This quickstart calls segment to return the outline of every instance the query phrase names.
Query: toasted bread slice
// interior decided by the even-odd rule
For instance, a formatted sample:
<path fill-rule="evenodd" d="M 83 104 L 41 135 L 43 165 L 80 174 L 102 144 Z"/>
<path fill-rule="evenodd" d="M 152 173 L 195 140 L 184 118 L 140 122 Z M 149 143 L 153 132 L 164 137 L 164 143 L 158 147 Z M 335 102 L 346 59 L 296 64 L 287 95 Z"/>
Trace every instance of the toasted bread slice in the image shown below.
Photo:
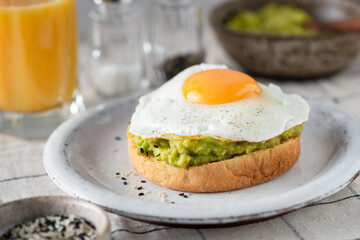
<path fill-rule="evenodd" d="M 268 181 L 280 175 L 292 167 L 296 162 L 300 154 L 300 137 L 296 137 L 274 147 L 239 156 L 229 159 L 197 166 L 185 168 L 174 167 L 165 162 L 156 160 L 153 156 L 139 155 L 135 144 L 129 139 L 128 146 L 129 156 L 134 169 L 151 181 L 155 183 L 166 187 L 172 189 L 191 192 L 217 192 L 226 191 L 244 188 Z"/>

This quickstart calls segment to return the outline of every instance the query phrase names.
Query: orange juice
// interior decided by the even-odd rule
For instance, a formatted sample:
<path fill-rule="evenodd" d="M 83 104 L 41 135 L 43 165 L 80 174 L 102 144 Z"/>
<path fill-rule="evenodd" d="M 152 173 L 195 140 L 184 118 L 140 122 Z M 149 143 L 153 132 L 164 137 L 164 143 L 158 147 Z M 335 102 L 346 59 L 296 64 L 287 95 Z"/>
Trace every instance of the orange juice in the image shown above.
<path fill-rule="evenodd" d="M 71 101 L 76 84 L 77 66 L 77 46 L 75 4 L 75 0 L 0 0 L 0 110 L 14 112 L 32 113 L 50 109 Z"/>

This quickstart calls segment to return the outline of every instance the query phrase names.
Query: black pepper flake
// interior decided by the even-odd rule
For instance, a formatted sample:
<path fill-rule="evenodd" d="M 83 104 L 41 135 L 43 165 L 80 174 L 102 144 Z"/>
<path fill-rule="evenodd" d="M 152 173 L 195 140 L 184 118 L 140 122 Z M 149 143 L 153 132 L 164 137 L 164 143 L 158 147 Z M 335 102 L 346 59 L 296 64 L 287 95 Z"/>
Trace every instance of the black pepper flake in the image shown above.
<path fill-rule="evenodd" d="M 140 148 L 140 152 L 143 153 L 144 153 L 144 152 L 143 148 Z"/>
<path fill-rule="evenodd" d="M 139 193 L 138 196 L 143 196 L 145 194 L 143 193 Z"/>
<path fill-rule="evenodd" d="M 158 146 L 156 145 L 154 145 L 154 148 L 158 148 Z"/>
<path fill-rule="evenodd" d="M 171 204 L 175 204 L 175 202 L 171 202 Z"/>
<path fill-rule="evenodd" d="M 121 137 L 117 136 L 116 135 L 115 140 L 121 140 Z"/>
<path fill-rule="evenodd" d="M 144 188 L 141 186 L 136 189 L 138 190 L 142 190 Z"/>
<path fill-rule="evenodd" d="M 125 185 L 129 184 L 125 181 L 125 182 L 122 183 Z"/>
<path fill-rule="evenodd" d="M 126 178 L 125 177 L 121 177 L 122 180 L 126 180 Z"/>

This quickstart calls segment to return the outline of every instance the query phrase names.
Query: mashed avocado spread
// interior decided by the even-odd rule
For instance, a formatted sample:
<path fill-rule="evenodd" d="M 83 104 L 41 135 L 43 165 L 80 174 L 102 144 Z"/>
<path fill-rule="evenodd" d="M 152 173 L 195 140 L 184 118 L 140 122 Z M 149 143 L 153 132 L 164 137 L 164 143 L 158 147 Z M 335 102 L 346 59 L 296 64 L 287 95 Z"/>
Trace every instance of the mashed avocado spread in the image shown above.
<path fill-rule="evenodd" d="M 261 33 L 281 35 L 307 35 L 316 33 L 316 31 L 312 29 L 307 28 L 306 24 L 313 21 L 312 17 L 305 11 L 300 8 L 295 7 L 290 5 L 284 5 L 273 3 L 269 3 L 262 7 L 261 9 L 253 11 L 249 10 L 243 10 L 239 11 L 230 17 L 226 23 L 226 26 L 230 29 L 236 31 L 245 31 L 257 33 Z"/>
<path fill-rule="evenodd" d="M 128 133 L 130 138 L 136 145 L 138 150 L 138 154 L 153 156 L 159 161 L 163 161 L 175 167 L 183 167 L 196 166 L 212 162 L 231 158 L 240 155 L 249 153 L 254 151 L 273 147 L 289 139 L 299 136 L 301 134 L 303 127 L 302 125 L 298 125 L 284 132 L 280 135 L 272 139 L 262 142 L 255 143 L 251 142 L 244 142 L 228 141 L 217 139 L 210 137 L 195 138 L 173 139 L 171 140 L 159 138 L 153 139 L 144 139 L 139 136 Z"/>

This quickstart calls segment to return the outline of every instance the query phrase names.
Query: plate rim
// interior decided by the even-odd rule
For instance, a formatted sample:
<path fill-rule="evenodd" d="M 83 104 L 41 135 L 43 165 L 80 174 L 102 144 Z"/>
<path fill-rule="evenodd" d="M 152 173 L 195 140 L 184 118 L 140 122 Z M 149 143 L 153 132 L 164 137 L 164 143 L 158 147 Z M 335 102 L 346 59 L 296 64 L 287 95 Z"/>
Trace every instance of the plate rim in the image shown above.
<path fill-rule="evenodd" d="M 121 200 L 125 200 L 125 205 L 119 208 L 118 204 L 115 205 L 103 196 L 94 198 L 94 194 L 90 194 L 84 193 L 84 190 L 79 193 L 77 185 L 73 190 L 72 180 L 74 179 L 87 184 L 86 188 L 90 190 L 95 190 L 99 193 L 104 193 L 104 189 L 95 184 L 88 182 L 80 174 L 71 176 L 70 178 L 64 176 L 55 170 L 60 167 L 61 171 L 76 173 L 74 169 L 60 161 L 61 159 L 61 154 L 65 154 L 64 148 L 66 141 L 71 134 L 82 122 L 90 120 L 102 111 L 110 108 L 114 108 L 128 101 L 133 100 L 138 96 L 131 96 L 123 98 L 117 99 L 101 104 L 90 109 L 84 113 L 69 120 L 60 125 L 51 135 L 46 143 L 43 155 L 44 166 L 49 176 L 57 186 L 66 192 L 71 195 L 97 204 L 112 212 L 125 216 L 146 221 L 152 221 L 164 223 L 185 224 L 204 224 L 233 223 L 270 217 L 275 216 L 298 209 L 310 204 L 321 200 L 341 190 L 351 183 L 358 176 L 360 169 L 360 162 L 354 159 L 360 160 L 360 151 L 353 147 L 344 152 L 345 163 L 352 162 L 352 167 L 345 170 L 339 178 L 336 178 L 332 185 L 322 188 L 315 198 L 312 193 L 298 201 L 293 201 L 285 207 L 273 209 L 269 208 L 265 211 L 258 213 L 238 215 L 236 214 L 226 214 L 229 216 L 213 217 L 224 212 L 224 208 L 220 213 L 216 211 L 211 215 L 201 217 L 201 211 L 208 212 L 216 205 L 205 204 L 201 206 L 197 205 L 197 217 L 186 217 L 186 213 L 191 205 L 183 205 L 167 204 L 151 202 L 139 199 L 131 199 L 131 204 L 126 203 L 128 197 L 122 196 L 105 188 L 107 198 L 115 196 Z M 313 105 L 320 105 L 328 112 L 338 121 L 342 120 L 346 123 L 344 127 L 349 133 L 353 140 L 349 141 L 349 145 L 354 145 L 356 141 L 360 142 L 360 123 L 341 110 L 321 101 L 312 99 L 306 99 Z M 335 175 L 333 170 L 332 175 L 329 173 L 298 188 L 275 195 L 277 197 L 284 195 L 288 195 L 295 191 L 300 195 L 302 191 L 306 191 L 310 183 L 315 184 L 323 183 L 324 177 Z M 135 208 L 132 206 L 145 203 L 150 206 L 145 212 Z M 243 202 L 239 208 L 239 202 L 230 204 L 232 212 L 237 209 L 245 208 Z M 275 197 L 271 196 L 258 200 L 258 204 L 263 204 Z M 160 209 L 164 209 L 156 214 L 149 212 L 149 209 Z M 174 211 L 184 213 L 173 216 Z M 225 207 L 229 212 L 229 206 Z M 169 211 L 173 214 L 169 217 Z M 57 147 L 56 151 L 51 148 Z"/>

